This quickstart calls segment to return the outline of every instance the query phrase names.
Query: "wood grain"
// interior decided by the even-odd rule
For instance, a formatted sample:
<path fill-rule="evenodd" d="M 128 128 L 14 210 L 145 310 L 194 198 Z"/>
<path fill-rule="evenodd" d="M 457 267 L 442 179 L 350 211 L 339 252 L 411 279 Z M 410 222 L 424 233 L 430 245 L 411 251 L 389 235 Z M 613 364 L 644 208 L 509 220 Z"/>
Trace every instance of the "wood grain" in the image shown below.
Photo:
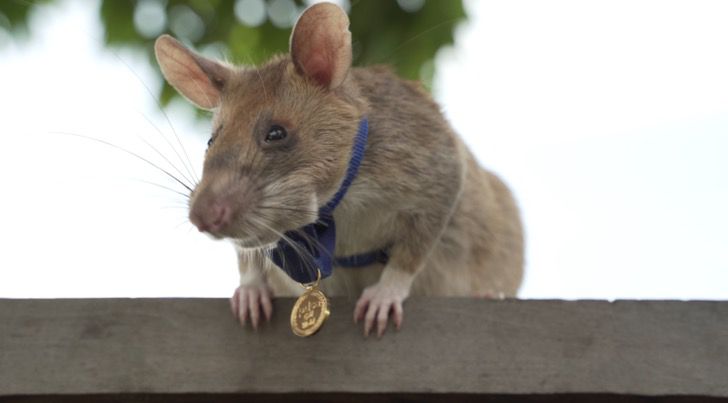
<path fill-rule="evenodd" d="M 142 299 L 0 300 L 0 398 L 58 395 L 213 395 L 226 396 L 278 394 L 356 394 L 441 395 L 455 392 L 463 396 L 502 395 L 608 395 L 710 397 L 728 400 L 728 302 L 630 301 L 495 301 L 429 298 L 408 300 L 405 307 L 405 321 L 400 332 L 389 331 L 382 339 L 362 337 L 361 329 L 351 322 L 354 300 L 332 299 L 332 315 L 317 335 L 303 339 L 292 335 L 287 321 L 293 299 L 276 299 L 274 320 L 257 332 L 242 328 L 232 319 L 226 299 Z"/>

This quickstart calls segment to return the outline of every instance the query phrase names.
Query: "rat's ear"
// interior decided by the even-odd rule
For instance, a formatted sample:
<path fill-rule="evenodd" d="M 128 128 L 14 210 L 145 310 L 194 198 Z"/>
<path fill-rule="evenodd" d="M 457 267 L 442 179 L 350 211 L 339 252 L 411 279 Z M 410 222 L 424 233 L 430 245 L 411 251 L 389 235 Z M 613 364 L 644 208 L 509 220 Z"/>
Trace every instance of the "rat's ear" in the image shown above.
<path fill-rule="evenodd" d="M 231 73 L 231 69 L 216 62 L 205 58 L 192 52 L 175 39 L 168 35 L 162 35 L 155 42 L 155 54 L 165 79 L 179 92 L 199 107 L 205 109 L 213 109 L 220 105 L 220 94 Z"/>
<path fill-rule="evenodd" d="M 330 89 L 337 88 L 344 80 L 352 63 L 351 35 L 348 29 L 349 19 L 343 9 L 336 5 L 329 3 L 318 3 L 305 10 L 298 20 L 292 32 L 290 43 L 290 53 L 297 70 L 301 74 L 312 79 L 325 88 Z"/>

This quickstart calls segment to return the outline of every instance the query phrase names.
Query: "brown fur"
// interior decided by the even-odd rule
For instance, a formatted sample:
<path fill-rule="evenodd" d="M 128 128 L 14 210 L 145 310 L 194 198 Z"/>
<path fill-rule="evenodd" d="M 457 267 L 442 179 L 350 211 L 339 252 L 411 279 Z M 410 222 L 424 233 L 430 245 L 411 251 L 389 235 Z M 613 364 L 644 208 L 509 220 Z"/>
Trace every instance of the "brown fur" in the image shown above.
<path fill-rule="evenodd" d="M 182 94 L 214 107 L 214 142 L 207 153 L 202 180 L 191 197 L 191 219 L 204 222 L 217 215 L 222 205 L 233 213 L 223 227 L 207 231 L 217 237 L 232 238 L 239 247 L 241 283 L 259 281 L 265 267 L 267 282 L 278 295 L 298 294 L 302 289 L 262 256 L 262 248 L 270 247 L 285 232 L 317 220 L 317 210 L 331 198 L 343 180 L 360 118 L 368 117 L 370 130 L 366 153 L 358 175 L 341 204 L 334 212 L 337 228 L 336 255 L 345 256 L 389 247 L 390 259 L 385 268 L 378 266 L 354 269 L 336 268 L 332 277 L 322 282 L 322 288 L 330 294 L 356 296 L 373 284 L 394 284 L 400 299 L 410 295 L 501 297 L 516 295 L 523 274 L 523 235 L 517 207 L 508 189 L 495 175 L 481 168 L 444 119 L 437 104 L 417 84 L 400 79 L 385 67 L 350 68 L 350 40 L 337 37 L 346 15 L 328 6 L 313 6 L 325 9 L 332 26 L 329 30 L 310 27 L 313 20 L 302 17 L 294 32 L 292 43 L 294 58 L 282 55 L 259 68 L 225 68 L 191 53 L 185 58 L 167 36 L 159 39 L 158 57 L 165 71 L 189 71 L 194 80 L 168 79 Z M 273 123 L 287 128 L 288 138 L 279 144 L 266 144 L 262 138 Z M 317 49 L 333 44 L 338 47 L 322 59 Z M 200 73 L 209 75 L 214 90 L 199 81 Z M 312 42 L 300 37 L 312 30 L 316 31 Z M 165 58 L 166 48 L 174 49 L 175 59 Z M 223 86 L 216 78 L 225 75 Z"/>
<path fill-rule="evenodd" d="M 523 236 L 518 212 L 509 190 L 496 176 L 482 169 L 442 117 L 439 108 L 418 85 L 401 80 L 384 67 L 353 69 L 349 85 L 364 98 L 357 103 L 370 106 L 360 112 L 369 116 L 370 128 L 369 146 L 359 176 L 335 214 L 338 233 L 336 252 L 341 257 L 393 245 L 393 265 L 419 272 L 412 286 L 412 293 L 420 295 L 481 296 L 515 296 L 522 279 L 523 263 Z M 359 295 L 363 289 L 378 280 L 381 266 L 368 269 L 337 269 L 332 279 L 324 282 L 324 288 L 333 295 Z M 301 288 L 291 287 L 291 292 Z"/>

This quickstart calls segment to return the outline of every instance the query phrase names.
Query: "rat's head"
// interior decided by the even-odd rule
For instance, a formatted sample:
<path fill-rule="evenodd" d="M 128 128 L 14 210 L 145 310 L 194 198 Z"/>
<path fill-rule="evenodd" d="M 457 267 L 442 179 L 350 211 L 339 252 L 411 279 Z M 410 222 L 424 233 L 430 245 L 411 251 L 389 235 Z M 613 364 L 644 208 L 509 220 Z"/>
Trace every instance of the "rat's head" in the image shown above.
<path fill-rule="evenodd" d="M 340 8 L 332 4 L 320 3 L 306 10 L 296 23 L 290 40 L 290 56 L 276 58 L 260 68 L 233 67 L 223 63 L 207 59 L 189 50 L 170 36 L 159 37 L 155 45 L 156 55 L 164 76 L 179 92 L 199 107 L 214 111 L 212 134 L 206 154 L 202 178 L 190 197 L 190 219 L 199 229 L 217 238 L 233 238 L 243 247 L 258 247 L 277 241 L 282 233 L 316 221 L 318 210 L 336 191 L 345 173 L 361 113 L 344 89 L 351 62 L 351 43 L 347 16 Z"/>

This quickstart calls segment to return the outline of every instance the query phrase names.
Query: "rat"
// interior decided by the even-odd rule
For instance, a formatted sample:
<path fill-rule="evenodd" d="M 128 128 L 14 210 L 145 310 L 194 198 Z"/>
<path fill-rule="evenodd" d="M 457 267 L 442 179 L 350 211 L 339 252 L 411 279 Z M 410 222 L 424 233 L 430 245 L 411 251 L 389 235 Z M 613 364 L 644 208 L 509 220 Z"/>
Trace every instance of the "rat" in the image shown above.
<path fill-rule="evenodd" d="M 304 10 L 291 31 L 289 54 L 276 56 L 261 66 L 236 66 L 201 56 L 166 34 L 155 41 L 155 54 L 165 80 L 196 106 L 213 112 L 212 131 L 204 161 L 202 178 L 190 194 L 189 219 L 199 230 L 217 239 L 230 239 L 237 251 L 240 283 L 230 301 L 233 313 L 244 326 L 249 321 L 255 329 L 272 315 L 272 296 L 299 296 L 304 289 L 273 263 L 270 251 L 290 232 L 318 221 L 320 209 L 339 191 L 346 176 L 359 126 L 366 119 L 369 137 L 356 175 L 332 214 L 336 225 L 335 256 L 347 256 L 386 250 L 386 257 L 359 268 L 336 267 L 330 277 L 321 280 L 320 289 L 329 295 L 358 297 L 353 314 L 354 323 L 362 321 L 365 336 L 374 331 L 381 337 L 390 320 L 398 330 L 403 322 L 403 303 L 410 295 L 500 298 L 515 296 L 523 278 L 523 231 L 517 204 L 505 183 L 480 165 L 443 116 L 438 105 L 418 83 L 401 79 L 386 66 L 353 67 L 348 15 L 338 6 L 330 3 L 318 3 Z"/>

